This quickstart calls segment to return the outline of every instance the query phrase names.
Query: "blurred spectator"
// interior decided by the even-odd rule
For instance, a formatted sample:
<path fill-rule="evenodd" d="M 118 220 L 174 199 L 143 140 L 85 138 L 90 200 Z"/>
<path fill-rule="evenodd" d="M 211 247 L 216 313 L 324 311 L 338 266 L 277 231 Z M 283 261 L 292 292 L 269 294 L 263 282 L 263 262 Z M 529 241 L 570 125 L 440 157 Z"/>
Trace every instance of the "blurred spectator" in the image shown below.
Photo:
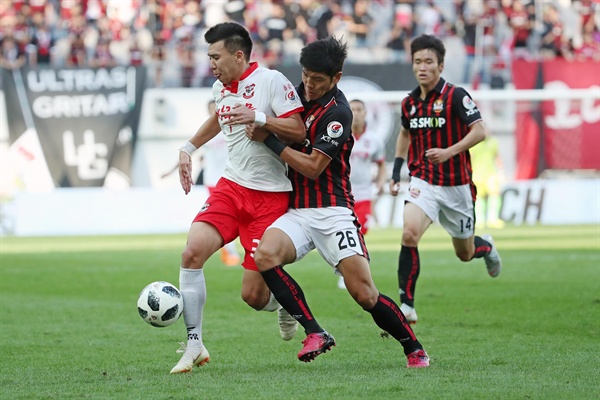
<path fill-rule="evenodd" d="M 83 38 L 81 34 L 75 34 L 72 38 L 70 42 L 69 54 L 66 62 L 67 66 L 72 67 L 87 66 L 86 47 Z"/>
<path fill-rule="evenodd" d="M 390 61 L 395 63 L 404 62 L 410 62 L 410 43 L 411 37 L 409 29 L 401 19 L 396 18 L 393 25 L 387 46 L 391 51 L 391 56 Z"/>
<path fill-rule="evenodd" d="M 533 13 L 528 12 L 521 0 L 512 0 L 512 6 L 506 10 L 509 24 L 512 29 L 513 39 L 512 48 L 513 50 L 513 58 L 521 58 L 530 59 L 530 53 L 528 49 L 528 42 L 535 23 L 535 8 Z M 507 1 L 503 1 L 503 5 L 507 3 Z"/>
<path fill-rule="evenodd" d="M 563 47 L 563 29 L 562 24 L 560 21 L 558 10 L 552 5 L 547 5 L 544 10 L 541 38 L 540 55 L 546 59 L 552 59 L 560 55 Z"/>
<path fill-rule="evenodd" d="M 10 69 L 14 69 L 19 68 L 24 65 L 25 61 L 25 56 L 23 52 L 19 47 L 16 40 L 11 36 L 5 36 L 2 40 L 0 46 L 1 51 L 0 56 L 0 66 L 4 68 Z"/>
<path fill-rule="evenodd" d="M 369 2 L 366 0 L 355 0 L 353 9 L 353 13 L 349 21 L 348 31 L 354 35 L 355 41 L 354 45 L 358 48 L 367 47 L 368 43 L 368 37 L 370 34 L 372 25 L 374 20 L 368 11 Z"/>
<path fill-rule="evenodd" d="M 36 12 L 33 16 L 33 27 L 31 28 L 30 53 L 30 64 L 35 65 L 39 64 L 46 65 L 51 63 L 51 54 L 55 44 L 55 40 L 52 33 L 45 22 L 44 15 L 40 12 Z"/>
<path fill-rule="evenodd" d="M 91 66 L 100 68 L 101 67 L 111 67 L 117 64 L 110 50 L 110 41 L 101 40 L 97 43 L 94 54 L 90 61 Z"/>

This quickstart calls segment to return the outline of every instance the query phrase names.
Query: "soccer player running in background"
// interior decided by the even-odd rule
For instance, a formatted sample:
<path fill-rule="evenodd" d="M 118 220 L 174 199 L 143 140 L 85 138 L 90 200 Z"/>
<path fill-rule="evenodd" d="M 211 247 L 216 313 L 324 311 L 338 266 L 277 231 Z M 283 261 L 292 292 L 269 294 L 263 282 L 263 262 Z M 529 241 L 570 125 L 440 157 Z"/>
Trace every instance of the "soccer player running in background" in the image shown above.
<path fill-rule="evenodd" d="M 222 131 L 227 142 L 228 160 L 224 173 L 191 225 L 182 257 L 179 280 L 184 302 L 183 314 L 187 332 L 187 344 L 182 344 L 183 355 L 170 373 L 190 372 L 194 366 L 202 365 L 209 361 L 209 354 L 203 343 L 202 332 L 203 309 L 206 301 L 206 288 L 203 268 L 207 259 L 224 245 L 239 237 L 245 253 L 242 265 L 244 269 L 241 293 L 242 299 L 255 310 L 280 311 L 280 332 L 284 340 L 289 340 L 296 334 L 297 322 L 280 307 L 266 285 L 254 262 L 253 253 L 265 229 L 287 210 L 292 186 L 286 174 L 286 164 L 262 144 L 250 141 L 245 134 L 245 125 L 253 123 L 271 131 L 292 142 L 304 141 L 306 134 L 299 112 L 304 109 L 292 84 L 279 72 L 259 67 L 257 63 L 249 61 L 253 45 L 247 30 L 239 24 L 227 22 L 213 26 L 205 34 L 211 68 L 217 79 L 213 86 L 213 94 L 216 104 L 216 113 L 209 116 L 196 133 L 179 151 L 179 172 L 182 188 L 187 195 L 193 183 L 191 171 L 191 154 Z"/>
<path fill-rule="evenodd" d="M 350 177 L 352 192 L 355 201 L 354 210 L 361 227 L 361 232 L 364 236 L 368 231 L 372 218 L 372 206 L 373 184 L 375 184 L 377 197 L 381 195 L 387 182 L 385 166 L 385 150 L 383 142 L 375 131 L 368 129 L 366 118 L 367 114 L 365 103 L 360 100 L 356 99 L 349 102 L 353 117 L 352 122 L 352 134 L 354 138 L 354 145 L 350 157 L 351 172 Z M 345 289 L 344 277 L 340 276 L 338 282 L 338 288 Z M 376 173 L 373 178 L 372 164 L 376 166 Z"/>
<path fill-rule="evenodd" d="M 265 231 L 255 254 L 255 261 L 272 293 L 283 307 L 304 327 L 307 336 L 298 355 L 301 361 L 308 362 L 335 345 L 335 339 L 321 327 L 311 312 L 301 287 L 282 267 L 301 259 L 315 248 L 327 262 L 344 276 L 348 292 L 362 308 L 370 313 L 376 324 L 400 342 L 408 359 L 407 366 L 413 368 L 429 366 L 429 358 L 394 301 L 379 292 L 371 278 L 368 252 L 355 214 L 350 182 L 350 156 L 354 142 L 351 130 L 352 113 L 344 95 L 337 87 L 347 53 L 346 44 L 332 37 L 307 44 L 301 52 L 302 82 L 297 89 L 304 107 L 302 115 L 307 131 L 306 143 L 288 146 L 275 135 L 251 125 L 247 127 L 247 135 L 254 140 L 261 141 L 288 164 L 293 188 L 289 210 Z"/>
<path fill-rule="evenodd" d="M 418 318 L 414 307 L 415 289 L 420 270 L 419 241 L 432 222 L 439 218 L 440 223 L 451 236 L 456 255 L 462 261 L 467 262 L 475 258 L 483 258 L 490 276 L 495 277 L 501 272 L 501 260 L 490 235 L 475 236 L 475 218 L 474 205 L 476 198 L 476 188 L 473 183 L 469 149 L 486 138 L 487 131 L 478 109 L 468 93 L 463 89 L 446 82 L 441 76 L 444 66 L 445 47 L 440 40 L 430 35 L 421 35 L 411 42 L 411 51 L 413 71 L 419 86 L 402 101 L 401 130 L 397 140 L 395 160 L 390 185 L 391 195 L 397 195 L 400 187 L 400 169 L 407 158 L 410 182 L 404 209 L 404 222 L 398 268 L 401 308 L 409 323 L 416 323 Z"/>

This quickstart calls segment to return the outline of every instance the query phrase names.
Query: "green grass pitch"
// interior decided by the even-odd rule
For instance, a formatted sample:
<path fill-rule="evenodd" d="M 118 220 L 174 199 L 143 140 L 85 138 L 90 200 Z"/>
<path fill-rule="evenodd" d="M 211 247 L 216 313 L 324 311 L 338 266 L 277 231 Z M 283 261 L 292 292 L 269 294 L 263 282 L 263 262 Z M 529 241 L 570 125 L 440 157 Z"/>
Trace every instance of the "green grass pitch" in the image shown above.
<path fill-rule="evenodd" d="M 169 371 L 179 358 L 175 351 L 186 335 L 183 320 L 168 328 L 154 328 L 142 322 L 136 311 L 137 295 L 146 284 L 159 279 L 178 284 L 178 267 L 186 235 L 35 238 L 0 238 L 0 399 L 473 399 L 597 399 L 600 386 L 600 233 L 598 225 L 549 227 L 510 227 L 492 231 L 505 265 L 497 279 L 488 278 L 482 259 L 463 264 L 453 255 L 449 236 L 436 225 L 424 236 L 420 249 L 422 266 L 416 304 L 420 319 L 414 330 L 431 356 L 431 368 L 408 371 L 401 347 L 395 340 L 381 338 L 369 314 L 361 310 L 345 291 L 336 288 L 336 278 L 315 251 L 287 270 L 301 283 L 318 321 L 337 338 L 337 346 L 311 363 L 303 364 L 295 358 L 305 334 L 301 332 L 289 343 L 279 338 L 275 313 L 255 312 L 240 300 L 241 268 L 223 268 L 216 254 L 205 267 L 208 291 L 204 325 L 204 341 L 211 354 L 211 362 L 189 374 L 170 376 Z M 372 230 L 366 238 L 371 252 L 373 277 L 380 291 L 397 300 L 397 262 L 401 230 Z"/>

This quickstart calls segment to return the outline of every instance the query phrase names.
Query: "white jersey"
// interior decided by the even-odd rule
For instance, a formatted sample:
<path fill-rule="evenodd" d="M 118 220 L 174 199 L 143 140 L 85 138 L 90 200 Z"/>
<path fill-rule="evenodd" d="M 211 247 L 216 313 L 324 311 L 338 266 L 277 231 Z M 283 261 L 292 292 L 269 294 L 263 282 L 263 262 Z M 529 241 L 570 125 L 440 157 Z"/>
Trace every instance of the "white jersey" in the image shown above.
<path fill-rule="evenodd" d="M 271 117 L 286 117 L 296 112 L 302 111 L 303 107 L 294 87 L 284 75 L 277 71 L 259 67 L 257 63 L 251 63 L 247 70 L 238 81 L 234 81 L 225 86 L 219 80 L 213 84 L 213 94 L 216 104 L 216 112 L 227 143 L 228 159 L 223 176 L 247 188 L 257 190 L 269 192 L 283 192 L 292 190 L 292 186 L 287 176 L 287 168 L 284 162 L 262 143 L 249 140 L 245 134 L 245 125 L 225 126 L 225 120 L 219 116 L 228 111 L 236 104 L 243 104 L 250 109 L 260 111 Z"/>
<path fill-rule="evenodd" d="M 203 153 L 203 184 L 210 187 L 214 187 L 218 181 L 223 175 L 228 158 L 227 147 L 225 136 L 223 132 L 219 132 L 216 137 L 213 138 L 202 147 Z"/>
<path fill-rule="evenodd" d="M 385 160 L 385 152 L 383 143 L 377 134 L 373 131 L 366 130 L 360 137 L 354 136 L 355 142 L 350 157 L 351 172 L 350 177 L 352 191 L 355 201 L 371 200 L 372 196 L 372 184 L 373 180 L 372 163 L 383 163 Z"/>

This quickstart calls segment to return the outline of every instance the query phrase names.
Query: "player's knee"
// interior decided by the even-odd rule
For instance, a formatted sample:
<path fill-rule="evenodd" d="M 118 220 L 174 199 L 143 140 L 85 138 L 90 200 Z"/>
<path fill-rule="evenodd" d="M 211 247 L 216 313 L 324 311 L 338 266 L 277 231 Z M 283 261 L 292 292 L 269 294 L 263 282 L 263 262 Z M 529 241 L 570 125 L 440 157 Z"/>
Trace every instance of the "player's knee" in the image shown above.
<path fill-rule="evenodd" d="M 254 260 L 260 272 L 281 264 L 278 260 L 278 254 L 275 249 L 268 246 L 260 246 L 257 250 L 254 255 Z"/>
<path fill-rule="evenodd" d="M 256 291 L 242 291 L 241 296 L 243 301 L 251 307 L 256 310 L 261 310 L 265 305 L 263 300 Z"/>
<path fill-rule="evenodd" d="M 183 266 L 187 268 L 195 268 L 193 267 L 200 268 L 201 266 L 201 260 L 198 254 L 191 248 L 192 247 L 186 246 L 182 253 L 182 266 Z"/>
<path fill-rule="evenodd" d="M 417 247 L 418 245 L 419 236 L 417 234 L 414 230 L 405 227 L 403 231 L 402 238 L 402 242 L 405 246 L 412 247 Z"/>

